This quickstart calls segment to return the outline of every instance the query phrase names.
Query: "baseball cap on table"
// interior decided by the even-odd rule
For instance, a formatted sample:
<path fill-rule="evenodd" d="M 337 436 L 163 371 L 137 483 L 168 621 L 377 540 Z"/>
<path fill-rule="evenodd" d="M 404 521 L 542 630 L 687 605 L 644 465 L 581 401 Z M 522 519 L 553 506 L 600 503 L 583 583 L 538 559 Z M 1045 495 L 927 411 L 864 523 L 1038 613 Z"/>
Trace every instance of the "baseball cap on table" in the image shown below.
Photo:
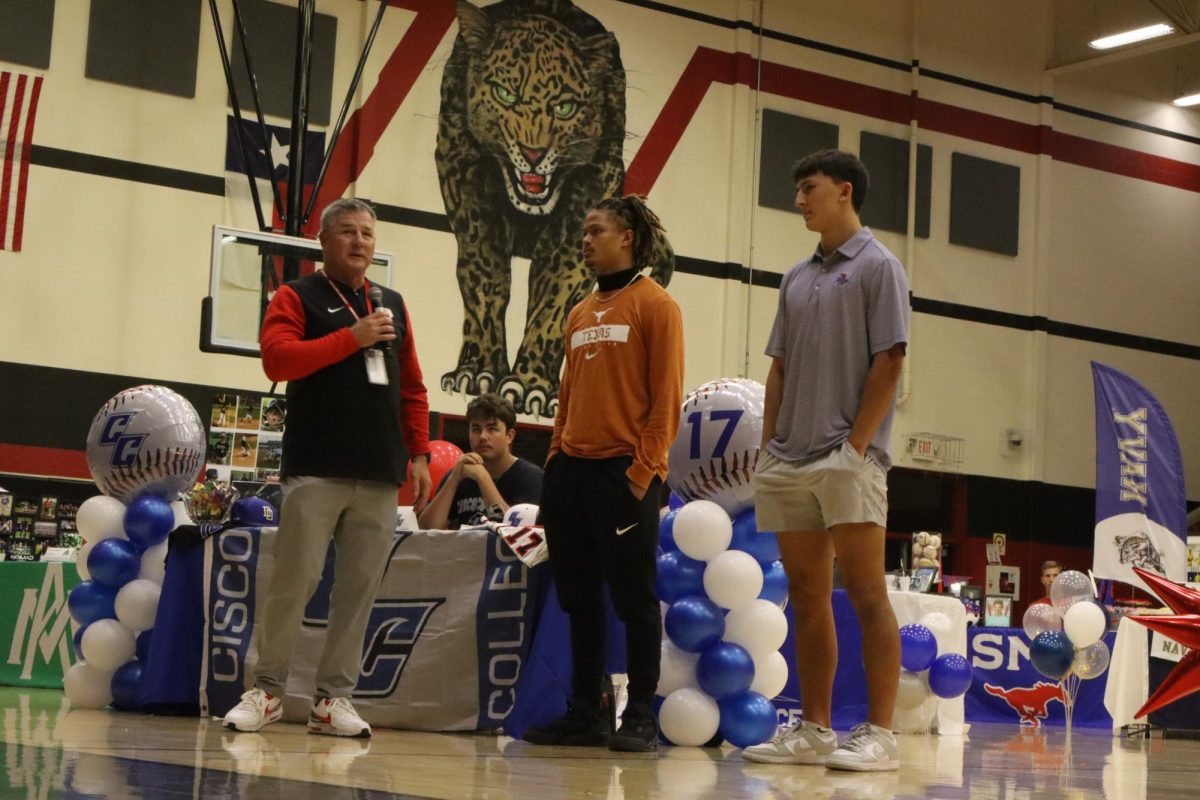
<path fill-rule="evenodd" d="M 278 524 L 279 515 L 276 509 L 270 502 L 258 497 L 245 497 L 234 502 L 231 513 L 231 521 L 244 525 L 259 526 L 274 526 Z"/>

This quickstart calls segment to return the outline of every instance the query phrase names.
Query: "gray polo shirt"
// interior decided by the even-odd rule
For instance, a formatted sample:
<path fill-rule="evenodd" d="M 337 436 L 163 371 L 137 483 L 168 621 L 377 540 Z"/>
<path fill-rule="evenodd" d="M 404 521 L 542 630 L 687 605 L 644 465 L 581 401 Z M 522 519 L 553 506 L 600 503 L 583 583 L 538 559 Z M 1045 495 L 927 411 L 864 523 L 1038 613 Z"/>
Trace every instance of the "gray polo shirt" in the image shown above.
<path fill-rule="evenodd" d="M 792 268 L 782 280 L 776 317 L 765 352 L 769 357 L 783 357 L 784 371 L 782 398 L 774 436 L 767 449 L 778 458 L 794 462 L 812 462 L 845 442 L 858 412 L 872 355 L 908 340 L 909 288 L 903 265 L 864 227 L 827 257 L 819 250 L 810 258 Z M 869 446 L 868 452 L 885 470 L 892 463 L 887 451 L 894 407 L 888 413 Z"/>

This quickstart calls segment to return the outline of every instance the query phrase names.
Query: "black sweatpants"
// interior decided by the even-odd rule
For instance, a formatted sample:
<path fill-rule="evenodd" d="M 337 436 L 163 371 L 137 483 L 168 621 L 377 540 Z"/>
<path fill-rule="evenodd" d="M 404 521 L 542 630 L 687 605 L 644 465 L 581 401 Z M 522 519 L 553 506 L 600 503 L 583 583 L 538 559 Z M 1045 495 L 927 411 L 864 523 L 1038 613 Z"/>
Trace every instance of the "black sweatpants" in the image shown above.
<path fill-rule="evenodd" d="M 545 469 L 540 517 L 545 530 L 559 601 L 570 620 L 573 667 L 572 703 L 598 710 L 606 651 L 606 616 L 602 592 L 607 584 L 617 614 L 626 627 L 629 702 L 648 711 L 658 685 L 661 638 L 660 606 L 654 590 L 658 537 L 658 499 L 661 480 L 655 477 L 641 501 L 631 493 L 625 473 L 633 459 L 628 456 L 605 459 L 575 458 L 559 451 Z"/>

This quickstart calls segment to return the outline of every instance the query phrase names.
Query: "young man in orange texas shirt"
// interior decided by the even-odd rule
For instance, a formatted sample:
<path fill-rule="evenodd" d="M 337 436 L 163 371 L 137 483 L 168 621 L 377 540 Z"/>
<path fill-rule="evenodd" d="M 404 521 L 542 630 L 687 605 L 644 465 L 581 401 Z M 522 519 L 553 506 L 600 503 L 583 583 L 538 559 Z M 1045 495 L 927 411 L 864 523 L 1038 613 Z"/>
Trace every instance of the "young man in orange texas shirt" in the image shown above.
<path fill-rule="evenodd" d="M 375 251 L 375 212 L 366 202 L 347 198 L 332 202 L 322 213 L 320 236 L 324 269 L 280 287 L 270 303 L 260 337 L 264 371 L 271 380 L 287 380 L 288 420 L 283 439 L 282 470 L 284 497 L 274 548 L 274 569 L 257 638 L 259 658 L 251 687 L 224 719 L 226 729 L 254 732 L 281 718 L 289 665 L 306 603 L 320 581 L 330 539 L 337 548 L 327 639 L 316 672 L 316 691 L 307 727 L 312 733 L 365 738 L 371 735 L 370 726 L 358 716 L 349 699 L 359 677 L 365 629 L 394 535 L 397 486 L 404 481 L 410 458 L 418 513 L 430 496 L 428 402 L 404 300 L 389 288 L 371 286 L 365 276 Z"/>
<path fill-rule="evenodd" d="M 589 746 L 607 745 L 614 750 L 641 752 L 656 750 L 658 730 L 650 707 L 658 684 L 661 637 L 660 609 L 654 590 L 658 536 L 658 493 L 667 473 L 667 453 L 677 431 L 682 394 L 683 338 L 680 309 L 667 292 L 639 271 L 648 266 L 662 225 L 639 196 L 603 199 L 585 218 L 582 245 L 585 263 L 598 275 L 597 289 L 570 312 L 565 332 L 567 352 L 540 508 L 559 600 L 571 623 L 572 693 L 565 716 L 527 731 L 524 739 L 535 744 Z M 603 595 L 606 584 L 626 632 L 630 697 L 619 729 L 614 735 L 601 708 L 601 685 L 605 653 L 606 616 Z"/>

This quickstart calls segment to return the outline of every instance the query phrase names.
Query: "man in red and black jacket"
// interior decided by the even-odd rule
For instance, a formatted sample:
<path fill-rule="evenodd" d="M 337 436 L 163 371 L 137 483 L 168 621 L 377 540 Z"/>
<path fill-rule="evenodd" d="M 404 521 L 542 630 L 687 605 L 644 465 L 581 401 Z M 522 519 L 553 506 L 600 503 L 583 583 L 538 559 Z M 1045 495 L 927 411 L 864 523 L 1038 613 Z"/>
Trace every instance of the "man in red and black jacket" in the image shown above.
<path fill-rule="evenodd" d="M 226 729 L 253 732 L 281 717 L 289 665 L 305 606 L 320 580 L 330 540 L 337 544 L 327 639 L 316 674 L 316 692 L 308 723 L 309 732 L 369 738 L 370 726 L 358 716 L 348 699 L 358 680 L 365 629 L 395 529 L 396 487 L 404 481 L 410 458 L 418 513 L 430 496 L 428 402 L 404 300 L 396 291 L 373 285 L 364 277 L 375 253 L 375 213 L 366 202 L 343 198 L 329 205 L 322 214 L 320 234 L 325 269 L 280 287 L 270 303 L 260 336 L 264 372 L 273 381 L 287 381 L 288 421 L 283 440 L 282 476 L 284 496 L 271 580 L 259 633 L 254 685 L 224 720 Z"/>

